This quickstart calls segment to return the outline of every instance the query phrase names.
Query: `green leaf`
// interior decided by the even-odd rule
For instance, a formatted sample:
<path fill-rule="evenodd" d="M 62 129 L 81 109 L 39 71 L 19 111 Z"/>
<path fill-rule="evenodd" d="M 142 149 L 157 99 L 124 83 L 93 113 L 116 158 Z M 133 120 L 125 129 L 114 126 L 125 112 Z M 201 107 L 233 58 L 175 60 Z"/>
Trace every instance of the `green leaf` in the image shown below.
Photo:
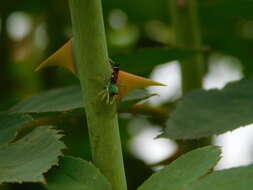
<path fill-rule="evenodd" d="M 167 126 L 163 135 L 165 137 L 176 139 L 191 139 L 209 136 L 223 133 L 230 130 L 236 129 L 236 128 L 250 124 L 253 122 L 253 100 L 252 102 L 253 94 L 253 79 L 247 79 L 237 82 L 231 83 L 227 85 L 224 89 L 220 90 L 215 89 L 206 91 L 204 90 L 197 90 L 185 96 L 181 102 L 179 102 L 176 108 L 172 113 L 167 123 Z"/>
<path fill-rule="evenodd" d="M 50 90 L 34 96 L 23 101 L 11 108 L 11 111 L 21 113 L 36 113 L 57 112 L 61 112 L 72 111 L 83 108 L 83 100 L 80 87 L 76 86 L 70 87 Z M 135 90 L 123 98 L 122 102 L 117 106 L 119 106 L 119 110 L 126 109 L 132 105 L 140 101 L 148 98 L 156 94 L 149 94 L 144 90 Z"/>
<path fill-rule="evenodd" d="M 31 132 L 19 140 L 13 143 L 0 146 L 0 183 L 7 182 L 45 182 L 43 175 L 43 173 L 47 172 L 52 166 L 58 164 L 58 158 L 61 154 L 61 150 L 66 146 L 59 140 L 61 136 L 58 131 L 46 126 L 42 126 L 35 129 Z"/>
<path fill-rule="evenodd" d="M 167 189 L 172 190 L 181 190 L 185 186 L 195 181 L 205 174 L 216 165 L 217 162 L 220 158 L 220 152 L 219 148 L 212 146 L 207 146 L 207 147 L 196 149 L 180 157 L 169 165 L 157 172 L 153 175 L 138 188 L 138 190 L 163 190 Z"/>
<path fill-rule="evenodd" d="M 171 49 L 163 48 L 148 48 L 146 49 L 139 50 L 133 53 L 117 55 L 111 58 L 115 61 L 115 62 L 120 64 L 122 69 L 122 70 L 126 70 L 127 72 L 136 74 L 144 76 L 146 76 L 151 73 L 155 66 L 164 63 L 171 61 L 177 60 L 181 60 L 192 56 L 201 51 L 184 49 L 175 48 Z"/>
<path fill-rule="evenodd" d="M 55 168 L 51 171 L 49 173 L 47 176 L 47 181 L 46 188 L 50 190 L 105 190 L 111 190 L 111 187 L 109 183 L 106 178 L 102 175 L 98 169 L 90 163 L 82 159 L 69 156 L 65 156 L 60 160 L 59 167 Z"/>
<path fill-rule="evenodd" d="M 130 101 L 138 101 L 136 102 L 143 100 L 144 100 L 148 98 L 159 94 L 152 94 L 148 93 L 148 91 L 144 89 L 138 89 L 136 90 L 135 90 L 126 95 L 123 99 L 123 101 L 127 102 Z"/>
<path fill-rule="evenodd" d="M 146 90 L 142 89 L 137 89 L 139 90 L 135 90 L 131 92 L 126 96 L 123 98 L 122 103 L 118 105 L 118 110 L 121 111 L 125 111 L 132 106 L 143 100 L 145 100 L 153 96 L 158 95 L 156 94 L 149 94 Z"/>
<path fill-rule="evenodd" d="M 33 119 L 31 116 L 18 113 L 15 113 L 3 112 L 1 113 L 0 114 L 0 145 L 4 143 L 8 142 L 14 139 L 16 135 L 18 130 L 24 126 L 26 124 L 32 121 Z"/>
<path fill-rule="evenodd" d="M 253 185 L 253 180 L 252 182 L 253 176 L 253 165 L 249 165 L 251 166 L 236 168 L 230 169 L 213 172 L 200 180 L 195 182 L 185 189 L 190 190 L 250 190 Z"/>
<path fill-rule="evenodd" d="M 82 95 L 81 94 L 81 90 L 79 86 L 71 86 L 71 87 L 56 89 L 50 90 L 46 92 L 39 94 L 27 99 L 22 102 L 11 108 L 11 111 L 17 112 L 28 113 L 34 113 L 53 112 L 57 112 L 70 111 L 78 108 L 82 108 L 84 104 L 83 103 Z"/>

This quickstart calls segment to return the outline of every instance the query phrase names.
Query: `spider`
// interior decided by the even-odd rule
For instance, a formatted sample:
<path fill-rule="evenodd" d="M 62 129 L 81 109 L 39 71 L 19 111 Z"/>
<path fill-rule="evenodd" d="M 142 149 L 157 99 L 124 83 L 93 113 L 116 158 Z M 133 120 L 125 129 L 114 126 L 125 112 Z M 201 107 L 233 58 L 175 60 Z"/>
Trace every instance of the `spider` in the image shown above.
<path fill-rule="evenodd" d="M 113 63 L 112 67 L 113 71 L 109 82 L 105 89 L 99 94 L 102 96 L 102 100 L 105 100 L 107 104 L 113 104 L 115 102 L 116 98 L 119 93 L 119 89 L 117 85 L 118 78 L 119 72 L 119 64 L 115 64 Z"/>

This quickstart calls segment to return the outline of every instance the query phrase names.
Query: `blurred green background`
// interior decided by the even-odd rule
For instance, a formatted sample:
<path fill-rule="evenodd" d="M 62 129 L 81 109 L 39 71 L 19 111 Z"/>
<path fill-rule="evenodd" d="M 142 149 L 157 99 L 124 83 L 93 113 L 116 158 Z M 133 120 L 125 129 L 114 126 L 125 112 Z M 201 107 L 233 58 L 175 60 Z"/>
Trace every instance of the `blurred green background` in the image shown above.
<path fill-rule="evenodd" d="M 0 111 L 6 110 L 21 100 L 48 89 L 71 85 L 79 83 L 78 79 L 69 72 L 61 68 L 49 68 L 39 72 L 33 72 L 36 66 L 70 39 L 72 35 L 68 2 L 67 0 L 10 0 L 1 2 L 0 11 L 0 82 Z M 207 74 L 205 78 L 205 88 L 221 87 L 228 81 L 232 79 L 239 79 L 243 76 L 250 77 L 253 72 L 253 0 L 199 0 L 199 14 L 204 45 L 205 66 Z M 169 0 L 130 0 L 126 1 L 112 0 L 104 0 L 103 5 L 108 47 L 111 56 L 134 51 L 141 48 L 152 47 L 166 47 L 175 48 L 175 38 L 170 21 Z M 145 116 L 122 114 L 120 118 L 120 125 L 129 189 L 134 189 L 153 172 L 152 164 L 143 161 L 141 157 L 130 151 L 129 144 L 146 126 L 155 126 L 155 134 L 162 128 L 162 124 L 154 118 Z M 66 153 L 90 160 L 90 155 L 88 143 L 87 129 L 83 126 L 85 122 L 82 116 L 70 116 L 54 123 L 64 130 L 65 135 L 64 140 L 68 147 Z M 146 74 L 152 74 L 155 79 L 167 81 L 158 77 L 162 72 L 165 77 L 174 76 L 174 79 L 170 79 L 168 86 L 170 92 L 166 94 L 159 90 L 155 90 L 162 95 L 162 105 L 167 109 L 176 98 L 180 97 L 180 72 L 175 69 L 169 70 L 163 69 L 157 73 L 153 72 L 155 68 L 149 70 Z M 16 184 L 5 187 L 7 189 L 44 189 L 39 185 L 29 184 L 21 185 Z M 130 62 L 121 66 L 126 71 L 134 66 Z M 142 69 L 137 69 L 135 74 L 143 74 Z M 160 101 L 154 99 L 151 103 L 156 104 Z M 176 150 L 170 150 L 170 155 Z M 175 146 L 177 142 L 170 142 Z M 170 157 L 163 160 L 170 161 Z M 177 87 L 172 83 L 177 83 Z"/>

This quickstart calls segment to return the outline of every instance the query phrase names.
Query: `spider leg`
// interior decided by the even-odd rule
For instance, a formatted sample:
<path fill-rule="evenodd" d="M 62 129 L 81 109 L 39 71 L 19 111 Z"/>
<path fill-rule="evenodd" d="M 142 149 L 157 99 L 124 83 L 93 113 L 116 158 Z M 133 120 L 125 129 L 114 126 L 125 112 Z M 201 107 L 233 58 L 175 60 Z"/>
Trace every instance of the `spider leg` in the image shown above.
<path fill-rule="evenodd" d="M 110 102 L 110 95 L 108 91 L 107 94 L 106 103 L 109 104 Z"/>
<path fill-rule="evenodd" d="M 103 89 L 97 96 L 101 97 L 101 100 L 104 100 L 105 98 L 105 93 Z"/>
<path fill-rule="evenodd" d="M 114 64 L 115 62 L 110 58 L 109 57 L 109 62 L 110 64 Z"/>
<path fill-rule="evenodd" d="M 104 91 L 104 93 L 102 101 L 107 101 L 108 97 L 107 91 Z"/>
<path fill-rule="evenodd" d="M 112 105 L 116 100 L 117 96 L 118 95 L 113 95 L 111 98 L 110 104 Z"/>

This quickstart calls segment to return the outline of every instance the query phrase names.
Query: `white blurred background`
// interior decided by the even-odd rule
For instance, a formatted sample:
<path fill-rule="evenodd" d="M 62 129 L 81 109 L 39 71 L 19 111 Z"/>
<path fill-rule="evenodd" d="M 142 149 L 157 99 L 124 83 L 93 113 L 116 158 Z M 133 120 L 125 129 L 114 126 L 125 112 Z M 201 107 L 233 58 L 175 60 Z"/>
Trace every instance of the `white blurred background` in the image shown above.
<path fill-rule="evenodd" d="M 215 169 L 222 169 L 251 164 L 253 156 L 252 152 L 253 138 L 252 139 L 253 129 L 252 125 L 245 128 L 242 128 L 214 137 L 214 144 L 222 148 L 222 158 Z M 176 149 L 176 145 L 173 141 L 166 139 L 154 139 L 160 132 L 158 128 L 147 123 L 147 127 L 138 132 L 138 134 L 131 143 L 130 147 L 134 154 L 147 163 L 150 164 L 158 162 L 173 154 Z M 210 66 L 204 80 L 204 88 L 209 89 L 216 88 L 221 89 L 229 82 L 241 79 L 243 77 L 241 70 L 240 61 L 233 57 L 215 54 L 209 59 Z M 157 81 L 167 84 L 167 87 L 149 87 L 150 92 L 158 93 L 161 96 L 153 97 L 150 101 L 153 103 L 158 105 L 168 98 L 176 98 L 181 96 L 181 76 L 179 63 L 175 61 L 161 65 L 154 70 L 153 74 L 152 72 L 151 78 Z M 137 125 L 133 123 L 133 128 Z"/>

